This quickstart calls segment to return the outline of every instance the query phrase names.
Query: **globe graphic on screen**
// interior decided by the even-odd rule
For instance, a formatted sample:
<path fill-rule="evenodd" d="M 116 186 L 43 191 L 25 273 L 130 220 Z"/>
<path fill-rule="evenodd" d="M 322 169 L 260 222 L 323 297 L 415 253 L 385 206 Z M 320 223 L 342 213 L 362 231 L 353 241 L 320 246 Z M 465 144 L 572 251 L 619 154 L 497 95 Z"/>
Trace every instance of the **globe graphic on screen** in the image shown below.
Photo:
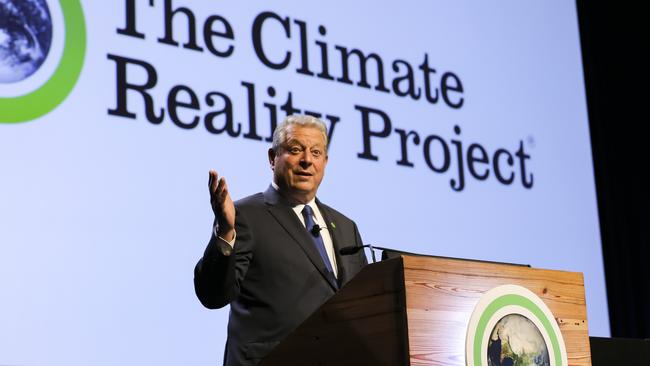
<path fill-rule="evenodd" d="M 0 83 L 14 83 L 25 79 L 36 72 L 45 60 L 50 50 L 52 39 L 52 23 L 50 13 L 45 0 L 0 0 Z"/>
<path fill-rule="evenodd" d="M 500 319 L 494 327 L 488 342 L 488 366 L 550 366 L 550 360 L 547 346 L 541 333 L 534 323 L 524 316 L 517 314 L 509 314 Z"/>

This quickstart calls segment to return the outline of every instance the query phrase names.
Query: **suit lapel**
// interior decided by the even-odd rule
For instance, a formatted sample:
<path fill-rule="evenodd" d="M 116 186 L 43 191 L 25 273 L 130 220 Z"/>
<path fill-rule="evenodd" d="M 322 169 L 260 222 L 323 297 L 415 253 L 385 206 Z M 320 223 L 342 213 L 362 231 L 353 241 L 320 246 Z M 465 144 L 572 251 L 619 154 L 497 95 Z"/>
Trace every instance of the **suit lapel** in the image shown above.
<path fill-rule="evenodd" d="M 271 214 L 292 238 L 297 245 L 302 249 L 313 264 L 332 288 L 336 291 L 337 287 L 330 277 L 321 257 L 315 246 L 312 238 L 300 221 L 291 207 L 279 194 L 273 187 L 269 187 L 264 193 L 265 201 L 268 205 L 268 209 Z"/>

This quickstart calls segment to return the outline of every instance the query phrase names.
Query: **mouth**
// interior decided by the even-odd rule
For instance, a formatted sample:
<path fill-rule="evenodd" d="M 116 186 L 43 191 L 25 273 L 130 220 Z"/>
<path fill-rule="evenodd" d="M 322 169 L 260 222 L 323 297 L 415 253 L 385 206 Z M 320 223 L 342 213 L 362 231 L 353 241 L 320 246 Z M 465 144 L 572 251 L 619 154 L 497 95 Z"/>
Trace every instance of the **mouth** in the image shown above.
<path fill-rule="evenodd" d="M 312 173 L 304 171 L 298 171 L 294 173 L 299 176 L 310 177 L 313 175 Z"/>

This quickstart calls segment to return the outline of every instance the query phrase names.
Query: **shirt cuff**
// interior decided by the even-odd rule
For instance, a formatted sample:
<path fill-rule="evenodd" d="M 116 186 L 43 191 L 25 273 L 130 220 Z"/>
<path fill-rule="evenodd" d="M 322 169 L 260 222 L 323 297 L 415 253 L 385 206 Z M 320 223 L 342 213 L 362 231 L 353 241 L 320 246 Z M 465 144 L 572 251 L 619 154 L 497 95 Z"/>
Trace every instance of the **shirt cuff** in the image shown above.
<path fill-rule="evenodd" d="M 217 231 L 218 227 L 216 224 L 213 228 L 213 236 L 217 238 L 218 238 L 217 242 L 219 250 L 220 250 L 221 254 L 225 256 L 229 256 L 232 254 L 236 238 L 236 230 L 234 233 L 233 237 L 231 241 L 228 241 L 218 235 Z"/>

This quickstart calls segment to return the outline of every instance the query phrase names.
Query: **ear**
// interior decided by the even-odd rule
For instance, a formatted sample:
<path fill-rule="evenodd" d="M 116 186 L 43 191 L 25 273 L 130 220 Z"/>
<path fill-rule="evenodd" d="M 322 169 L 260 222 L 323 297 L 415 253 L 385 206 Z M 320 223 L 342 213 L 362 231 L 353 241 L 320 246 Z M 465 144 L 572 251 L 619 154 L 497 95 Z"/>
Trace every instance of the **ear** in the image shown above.
<path fill-rule="evenodd" d="M 269 148 L 268 153 L 268 157 L 270 166 L 272 170 L 274 170 L 275 164 L 275 159 L 276 155 L 275 151 L 271 148 Z"/>

